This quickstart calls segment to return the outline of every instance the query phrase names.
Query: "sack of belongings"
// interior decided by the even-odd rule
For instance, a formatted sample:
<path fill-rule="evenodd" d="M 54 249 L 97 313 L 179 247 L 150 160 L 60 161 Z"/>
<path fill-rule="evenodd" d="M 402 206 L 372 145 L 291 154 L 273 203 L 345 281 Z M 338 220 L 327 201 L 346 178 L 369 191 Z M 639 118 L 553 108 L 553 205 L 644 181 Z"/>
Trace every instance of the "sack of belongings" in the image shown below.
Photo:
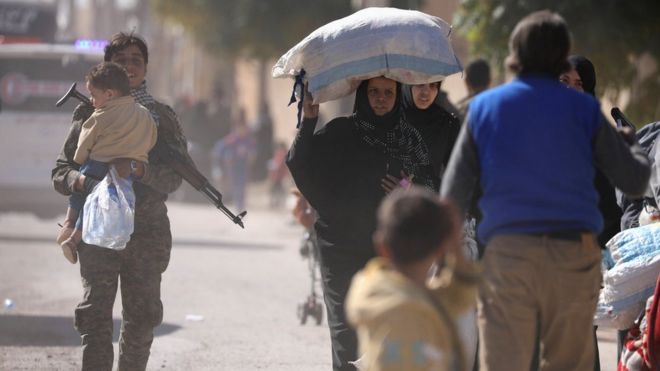
<path fill-rule="evenodd" d="M 653 294 L 660 271 L 660 223 L 655 223 L 644 226 L 625 230 L 617 234 L 608 242 L 604 262 L 605 270 L 603 284 L 594 321 L 595 325 L 623 330 L 630 328 L 645 306 L 647 299 Z"/>
<path fill-rule="evenodd" d="M 450 43 L 451 26 L 441 19 L 418 11 L 376 7 L 361 10 L 351 15 L 324 25 L 313 32 L 280 58 L 273 68 L 272 73 L 275 78 L 288 77 L 297 78 L 299 82 L 306 82 L 316 104 L 340 98 L 354 92 L 362 80 L 383 76 L 407 84 L 420 84 L 441 81 L 444 77 L 462 71 L 462 66 L 455 55 Z"/>

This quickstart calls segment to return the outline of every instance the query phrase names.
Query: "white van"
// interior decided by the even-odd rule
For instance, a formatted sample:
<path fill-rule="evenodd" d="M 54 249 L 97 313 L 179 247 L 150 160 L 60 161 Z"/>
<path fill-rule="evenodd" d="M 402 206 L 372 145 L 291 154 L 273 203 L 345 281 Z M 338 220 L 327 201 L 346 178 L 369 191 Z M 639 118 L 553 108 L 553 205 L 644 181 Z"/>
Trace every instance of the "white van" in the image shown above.
<path fill-rule="evenodd" d="M 69 130 L 73 110 L 79 102 L 73 99 L 57 109 L 54 104 L 69 88 L 73 82 L 78 82 L 78 89 L 86 95 L 84 77 L 91 67 L 103 60 L 102 47 L 89 42 L 82 42 L 75 45 L 35 44 L 0 44 L 0 211 L 28 211 L 42 217 L 51 217 L 64 212 L 67 204 L 67 199 L 54 191 L 51 180 L 51 172 Z"/>

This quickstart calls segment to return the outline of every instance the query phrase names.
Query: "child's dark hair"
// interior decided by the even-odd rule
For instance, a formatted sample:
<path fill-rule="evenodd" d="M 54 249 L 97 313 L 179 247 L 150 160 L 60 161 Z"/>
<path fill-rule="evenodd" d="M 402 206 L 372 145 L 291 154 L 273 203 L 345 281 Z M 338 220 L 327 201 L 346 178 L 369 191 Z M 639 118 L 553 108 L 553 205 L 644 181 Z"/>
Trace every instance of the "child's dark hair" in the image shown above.
<path fill-rule="evenodd" d="M 144 40 L 140 37 L 132 33 L 127 33 L 121 32 L 112 36 L 112 38 L 109 43 L 105 46 L 104 53 L 104 61 L 110 61 L 115 53 L 127 48 L 132 45 L 137 46 L 143 56 L 145 65 L 148 64 L 148 49 L 146 44 Z"/>
<path fill-rule="evenodd" d="M 445 241 L 451 237 L 456 227 L 457 221 L 455 208 L 448 202 L 440 199 L 438 195 L 424 188 L 413 186 L 410 190 L 397 189 L 385 198 L 378 211 L 378 227 L 377 231 L 385 244 L 389 247 L 394 261 L 401 264 L 410 263 L 424 259 L 437 250 Z"/>
<path fill-rule="evenodd" d="M 126 70 L 119 64 L 112 62 L 103 62 L 93 67 L 92 67 L 86 77 L 86 81 L 96 88 L 104 90 L 112 89 L 118 91 L 123 96 L 129 94 L 130 88 L 128 76 Z"/>

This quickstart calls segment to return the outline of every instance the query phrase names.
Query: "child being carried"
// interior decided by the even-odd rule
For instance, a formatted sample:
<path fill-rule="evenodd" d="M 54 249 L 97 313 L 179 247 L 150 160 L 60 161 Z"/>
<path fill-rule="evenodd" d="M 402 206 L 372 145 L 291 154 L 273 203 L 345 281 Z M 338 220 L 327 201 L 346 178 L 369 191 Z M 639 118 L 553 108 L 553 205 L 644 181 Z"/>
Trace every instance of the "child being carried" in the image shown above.
<path fill-rule="evenodd" d="M 137 162 L 148 163 L 148 153 L 155 144 L 157 137 L 157 126 L 150 113 L 146 108 L 135 102 L 130 93 L 129 81 L 126 70 L 119 64 L 111 62 L 103 62 L 90 70 L 86 77 L 86 84 L 95 111 L 82 125 L 74 160 L 80 167 L 80 172 L 86 177 L 102 180 L 109 170 L 110 162 L 119 159 L 131 159 L 131 169 L 137 168 Z M 64 224 L 57 238 L 57 243 L 61 245 L 65 258 L 73 264 L 77 263 L 77 247 L 82 239 L 82 211 L 87 194 L 75 193 L 69 197 L 69 206 Z"/>

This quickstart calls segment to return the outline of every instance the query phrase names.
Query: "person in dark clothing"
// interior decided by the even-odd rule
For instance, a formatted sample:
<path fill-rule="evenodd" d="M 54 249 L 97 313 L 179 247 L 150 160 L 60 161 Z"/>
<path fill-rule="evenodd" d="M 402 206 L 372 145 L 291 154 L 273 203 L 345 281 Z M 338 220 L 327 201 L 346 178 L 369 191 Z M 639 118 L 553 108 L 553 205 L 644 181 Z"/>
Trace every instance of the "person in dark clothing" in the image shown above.
<path fill-rule="evenodd" d="M 318 116 L 318 105 L 313 105 L 311 96 L 307 91 L 303 108 L 304 120 L 288 154 L 287 165 L 298 188 L 318 214 L 315 224 L 319 247 L 324 296 L 327 310 L 332 346 L 333 369 L 338 370 L 355 370 L 349 362 L 357 360 L 357 340 L 355 332 L 349 326 L 345 318 L 344 301 L 353 275 L 365 265 L 375 254 L 372 243 L 372 236 L 376 228 L 376 211 L 386 192 L 381 186 L 381 182 L 388 172 L 393 176 L 410 178 L 415 183 L 434 189 L 434 178 L 427 148 L 418 132 L 403 121 L 400 111 L 400 85 L 394 81 L 383 77 L 377 77 L 361 83 L 356 94 L 353 116 L 335 118 L 314 134 L 314 130 Z"/>
<path fill-rule="evenodd" d="M 621 230 L 620 223 L 622 215 L 622 211 L 617 203 L 615 190 L 605 175 L 600 169 L 596 169 L 594 185 L 599 195 L 599 200 L 598 207 L 603 218 L 603 230 L 598 236 L 598 242 L 601 248 L 605 248 L 606 243 Z M 560 81 L 566 85 L 578 91 L 583 92 L 595 97 L 596 76 L 593 64 L 586 58 L 582 56 L 574 55 L 568 58 L 571 68 L 560 76 Z M 600 370 L 600 365 L 598 344 L 596 340 L 595 359 L 594 371 Z"/>
<path fill-rule="evenodd" d="M 428 148 L 434 173 L 437 180 L 437 186 L 436 191 L 438 191 L 440 182 L 460 130 L 460 123 L 455 116 L 443 108 L 438 98 L 439 94 L 440 82 L 435 83 L 403 86 L 402 100 L 403 110 L 406 122 L 418 130 Z"/>
<path fill-rule="evenodd" d="M 595 186 L 599 196 L 599 208 L 604 220 L 604 225 L 603 230 L 598 236 L 599 245 L 604 248 L 605 244 L 615 235 L 620 231 L 620 224 L 622 213 L 621 209 L 617 204 L 615 192 L 614 188 L 601 170 L 597 170 L 595 180 Z M 596 76 L 593 64 L 586 58 L 582 56 L 574 55 L 567 58 L 571 65 L 571 69 L 560 76 L 560 81 L 570 87 L 595 97 Z"/>
<path fill-rule="evenodd" d="M 489 88 L 491 82 L 490 69 L 489 63 L 484 59 L 479 58 L 468 63 L 465 69 L 465 85 L 468 91 L 468 95 L 457 103 L 457 107 L 460 119 L 464 119 L 467 113 L 470 103 L 474 98 L 475 96 Z"/>
<path fill-rule="evenodd" d="M 456 140 L 461 126 L 458 118 L 444 108 L 441 101 L 442 97 L 439 93 L 441 82 L 436 83 L 403 86 L 402 103 L 406 122 L 418 130 L 429 150 L 435 176 L 438 182 L 437 192 Z M 468 370 L 477 369 L 475 349 L 476 343 L 464 344 L 464 351 L 468 361 Z M 475 241 L 475 254 L 478 254 L 479 248 Z M 468 219 L 467 227 L 473 225 L 468 221 L 473 217 L 472 213 Z M 473 324 L 476 338 L 476 320 Z M 465 233 L 474 234 L 474 229 Z"/>

